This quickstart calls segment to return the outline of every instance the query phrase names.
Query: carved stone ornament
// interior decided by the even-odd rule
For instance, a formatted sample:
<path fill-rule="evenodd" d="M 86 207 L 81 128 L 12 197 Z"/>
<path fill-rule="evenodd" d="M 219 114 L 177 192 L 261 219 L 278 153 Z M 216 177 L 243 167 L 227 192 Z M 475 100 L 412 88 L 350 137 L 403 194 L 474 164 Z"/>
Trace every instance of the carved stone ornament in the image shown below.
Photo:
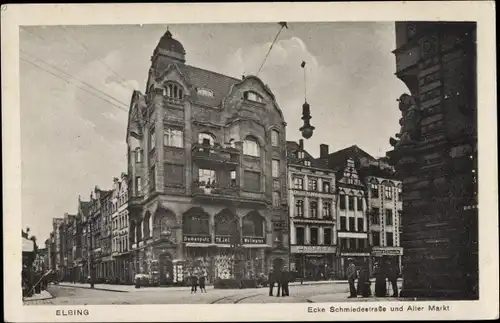
<path fill-rule="evenodd" d="M 412 144 L 417 138 L 419 127 L 420 117 L 420 110 L 415 100 L 415 98 L 405 93 L 398 99 L 399 103 L 399 108 L 402 113 L 402 117 L 400 121 L 401 128 L 399 133 L 395 135 L 397 139 L 390 137 L 390 143 L 393 147 L 397 148 L 403 146 Z"/>

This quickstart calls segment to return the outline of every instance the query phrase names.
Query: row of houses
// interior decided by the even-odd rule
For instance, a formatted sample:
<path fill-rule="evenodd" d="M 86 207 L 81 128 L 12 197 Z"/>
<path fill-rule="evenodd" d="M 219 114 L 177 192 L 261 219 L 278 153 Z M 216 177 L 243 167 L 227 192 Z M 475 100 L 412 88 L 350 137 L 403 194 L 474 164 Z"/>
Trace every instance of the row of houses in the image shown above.
<path fill-rule="evenodd" d="M 384 254 L 400 257 L 402 253 L 399 243 L 401 203 L 398 198 L 401 186 L 388 165 L 354 147 L 329 155 L 327 145 L 322 145 L 320 157 L 314 158 L 306 152 L 302 141 L 295 143 L 287 141 L 284 116 L 270 88 L 257 76 L 231 77 L 186 64 L 186 52 L 182 44 L 167 30 L 153 52 L 145 92 L 134 91 L 131 98 L 126 135 L 127 148 L 127 174 L 116 180 L 112 190 L 94 189 L 88 201 L 78 200 L 78 214 L 67 214 L 53 222 L 54 264 L 65 276 L 86 279 L 89 275 L 89 268 L 96 268 L 97 279 L 130 282 L 135 274 L 148 274 L 162 284 L 179 283 L 190 273 L 205 273 L 209 282 L 238 276 L 249 279 L 261 274 L 267 274 L 271 268 L 290 268 L 302 276 L 317 279 L 344 275 L 345 257 L 357 257 L 365 261 Z"/>

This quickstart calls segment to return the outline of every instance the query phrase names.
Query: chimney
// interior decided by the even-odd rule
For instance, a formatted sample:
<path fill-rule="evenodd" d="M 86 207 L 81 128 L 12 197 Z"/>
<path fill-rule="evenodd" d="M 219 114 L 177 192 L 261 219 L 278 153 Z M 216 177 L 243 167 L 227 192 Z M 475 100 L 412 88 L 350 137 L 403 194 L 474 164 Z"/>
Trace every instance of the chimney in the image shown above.
<path fill-rule="evenodd" d="M 329 146 L 326 144 L 320 144 L 320 158 L 326 158 L 328 156 L 329 152 Z"/>
<path fill-rule="evenodd" d="M 303 150 L 304 148 L 304 141 L 305 140 L 301 139 L 299 141 L 299 146 L 300 150 Z"/>

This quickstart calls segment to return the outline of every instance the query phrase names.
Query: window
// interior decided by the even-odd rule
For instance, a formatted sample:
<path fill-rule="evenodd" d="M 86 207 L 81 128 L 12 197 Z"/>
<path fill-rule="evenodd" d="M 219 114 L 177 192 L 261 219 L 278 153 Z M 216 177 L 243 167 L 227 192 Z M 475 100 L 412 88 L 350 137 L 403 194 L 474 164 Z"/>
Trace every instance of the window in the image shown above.
<path fill-rule="evenodd" d="M 199 169 L 199 182 L 200 186 L 206 186 L 214 184 L 216 181 L 216 174 L 214 170 L 206 169 Z"/>
<path fill-rule="evenodd" d="M 346 218 L 345 216 L 341 216 L 340 219 L 340 231 L 346 231 L 347 226 L 346 223 Z"/>
<path fill-rule="evenodd" d="M 177 129 L 167 128 L 164 132 L 164 146 L 176 147 L 181 148 L 183 147 L 183 134 L 182 130 Z"/>
<path fill-rule="evenodd" d="M 243 143 L 243 153 L 246 155 L 250 156 L 259 157 L 260 155 L 260 149 L 259 145 L 256 140 L 250 139 L 246 139 Z"/>
<path fill-rule="evenodd" d="M 149 149 L 151 150 L 155 148 L 156 136 L 155 129 L 153 126 L 150 130 L 149 137 Z"/>
<path fill-rule="evenodd" d="M 303 178 L 297 177 L 296 176 L 293 180 L 294 188 L 299 190 L 303 190 Z"/>
<path fill-rule="evenodd" d="M 182 225 L 183 225 L 183 233 L 188 234 L 198 235 L 209 234 L 209 218 L 206 214 L 191 214 L 184 217 Z"/>
<path fill-rule="evenodd" d="M 357 222 L 358 232 L 362 232 L 366 231 L 364 229 L 364 219 L 362 218 L 357 218 Z"/>
<path fill-rule="evenodd" d="M 260 173 L 248 171 L 244 171 L 244 187 L 249 190 L 256 191 L 260 191 Z"/>
<path fill-rule="evenodd" d="M 374 183 L 372 183 L 370 184 L 371 196 L 373 198 L 378 198 L 379 196 L 379 191 L 378 184 Z"/>
<path fill-rule="evenodd" d="M 305 160 L 304 162 L 304 166 L 310 167 L 311 166 L 311 162 L 309 160 Z"/>
<path fill-rule="evenodd" d="M 142 162 L 142 150 L 139 148 L 138 147 L 135 151 L 135 162 L 138 163 Z"/>
<path fill-rule="evenodd" d="M 358 211 L 362 211 L 363 209 L 363 199 L 361 197 L 357 197 L 357 209 Z"/>
<path fill-rule="evenodd" d="M 198 88 L 197 91 L 198 95 L 208 97 L 213 97 L 214 95 L 213 91 L 209 90 L 210 89 Z"/>
<path fill-rule="evenodd" d="M 242 223 L 243 228 L 242 229 L 243 236 L 262 237 L 264 236 L 264 222 L 263 218 L 259 215 L 255 213 L 253 213 L 244 217 Z"/>
<path fill-rule="evenodd" d="M 173 164 L 165 163 L 164 166 L 164 180 L 165 184 L 183 184 L 184 182 L 185 173 L 184 170 L 184 166 L 182 165 Z"/>
<path fill-rule="evenodd" d="M 310 228 L 310 244 L 313 245 L 318 245 L 318 228 Z"/>
<path fill-rule="evenodd" d="M 297 200 L 295 204 L 295 215 L 298 217 L 303 217 L 304 213 L 304 205 L 302 200 Z"/>
<path fill-rule="evenodd" d="M 278 147 L 279 145 L 279 135 L 278 131 L 274 130 L 272 130 L 271 133 L 271 138 L 272 146 L 274 147 Z"/>
<path fill-rule="evenodd" d="M 332 243 L 332 229 L 330 228 L 324 228 L 324 235 L 323 233 L 324 240 L 323 238 L 324 245 L 331 245 Z"/>
<path fill-rule="evenodd" d="M 372 232 L 373 242 L 373 246 L 380 246 L 380 232 Z"/>
<path fill-rule="evenodd" d="M 341 210 L 345 210 L 346 208 L 346 202 L 345 195 L 339 195 L 339 206 Z"/>
<path fill-rule="evenodd" d="M 248 91 L 246 92 L 245 93 L 245 99 L 250 101 L 259 102 L 263 102 L 263 101 L 262 97 L 258 94 L 254 92 Z"/>
<path fill-rule="evenodd" d="M 322 211 L 323 215 L 323 218 L 330 218 L 331 216 L 331 208 L 332 206 L 330 202 L 323 202 L 323 207 Z"/>
<path fill-rule="evenodd" d="M 311 203 L 310 201 L 310 217 L 313 218 L 317 218 L 318 214 L 318 203 L 316 201 L 312 201 Z"/>
<path fill-rule="evenodd" d="M 304 227 L 297 227 L 296 230 L 296 244 L 299 245 L 304 245 L 305 243 L 305 232 Z"/>
<path fill-rule="evenodd" d="M 198 136 L 198 140 L 199 144 L 208 145 L 213 146 L 215 141 L 215 140 L 214 136 L 208 133 L 200 133 Z"/>
<path fill-rule="evenodd" d="M 311 191 L 317 191 L 318 187 L 318 181 L 315 179 L 309 179 L 308 188 Z"/>
<path fill-rule="evenodd" d="M 272 176 L 275 178 L 280 176 L 280 164 L 279 160 L 272 160 Z"/>
<path fill-rule="evenodd" d="M 388 226 L 393 225 L 393 214 L 392 210 L 388 209 L 386 211 L 386 223 L 384 223 Z"/>
<path fill-rule="evenodd" d="M 236 184 L 236 171 L 231 171 L 230 174 L 231 182 L 231 186 L 236 186 L 237 182 Z"/>
<path fill-rule="evenodd" d="M 402 188 L 398 188 L 398 201 L 402 201 Z"/>
<path fill-rule="evenodd" d="M 385 198 L 389 200 L 391 200 L 393 195 L 392 187 L 388 186 L 385 186 L 384 191 L 385 189 Z"/>
<path fill-rule="evenodd" d="M 280 207 L 280 193 L 278 192 L 274 192 L 272 193 L 273 203 L 273 207 L 277 208 Z"/>
<path fill-rule="evenodd" d="M 323 182 L 323 192 L 328 193 L 330 193 L 330 182 L 324 181 Z"/>
<path fill-rule="evenodd" d="M 353 209 L 354 211 L 354 197 L 352 196 L 348 196 L 348 209 L 352 211 Z"/>
<path fill-rule="evenodd" d="M 299 159 L 303 159 L 304 157 L 304 151 L 299 151 L 298 153 L 298 157 Z"/>
<path fill-rule="evenodd" d="M 373 207 L 375 208 L 372 208 L 371 217 L 371 223 L 374 225 L 379 225 L 380 223 L 380 210 L 381 209 Z"/>
<path fill-rule="evenodd" d="M 179 85 L 175 84 L 169 84 L 164 88 L 163 92 L 164 96 L 165 96 L 172 99 L 177 99 L 182 100 L 183 98 L 183 90 Z"/>
<path fill-rule="evenodd" d="M 149 190 L 151 191 L 155 191 L 156 189 L 156 168 L 154 164 L 150 169 L 150 176 Z"/>
<path fill-rule="evenodd" d="M 386 245 L 390 247 L 392 247 L 394 244 L 393 237 L 393 233 L 388 232 L 387 234 L 387 238 Z"/>
<path fill-rule="evenodd" d="M 354 232 L 356 231 L 355 228 L 355 219 L 353 217 L 349 217 L 349 230 L 350 232 Z"/>

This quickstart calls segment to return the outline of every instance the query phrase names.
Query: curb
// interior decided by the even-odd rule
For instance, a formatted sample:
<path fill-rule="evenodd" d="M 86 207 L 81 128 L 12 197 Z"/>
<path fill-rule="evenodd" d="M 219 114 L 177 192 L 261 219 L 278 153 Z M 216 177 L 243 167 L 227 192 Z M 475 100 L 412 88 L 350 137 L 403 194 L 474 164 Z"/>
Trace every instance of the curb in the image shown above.
<path fill-rule="evenodd" d="M 24 298 L 22 299 L 23 303 L 27 303 L 36 301 L 40 301 L 54 299 L 55 297 L 47 291 L 46 292 L 51 296 L 43 297 L 45 298 L 31 299 L 24 299 Z"/>
<path fill-rule="evenodd" d="M 84 289 L 88 289 L 102 291 L 116 292 L 125 293 L 129 293 L 129 291 L 119 290 L 115 289 L 101 288 L 93 288 L 81 286 L 72 285 L 60 284 L 59 284 L 55 286 L 57 286 L 68 287 Z"/>

